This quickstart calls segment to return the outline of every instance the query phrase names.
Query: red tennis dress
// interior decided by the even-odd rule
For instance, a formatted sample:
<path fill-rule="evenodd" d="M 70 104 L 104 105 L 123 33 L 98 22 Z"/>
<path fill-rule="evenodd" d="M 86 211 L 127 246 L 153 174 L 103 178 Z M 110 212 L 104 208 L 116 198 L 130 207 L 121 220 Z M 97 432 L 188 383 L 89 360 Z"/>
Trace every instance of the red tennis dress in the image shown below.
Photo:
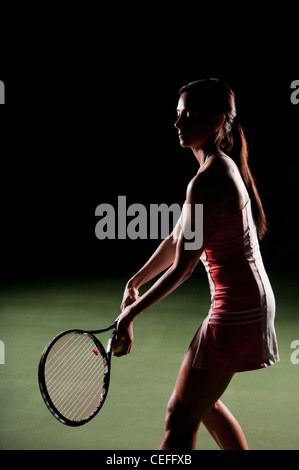
<path fill-rule="evenodd" d="M 279 361 L 279 356 L 274 325 L 275 309 L 275 301 L 272 289 L 262 261 L 255 224 L 253 220 L 250 200 L 243 209 L 231 215 L 218 218 L 201 258 L 208 276 L 212 303 L 209 313 L 200 327 L 198 348 L 193 363 L 193 367 L 220 372 L 238 372 L 262 368 Z"/>

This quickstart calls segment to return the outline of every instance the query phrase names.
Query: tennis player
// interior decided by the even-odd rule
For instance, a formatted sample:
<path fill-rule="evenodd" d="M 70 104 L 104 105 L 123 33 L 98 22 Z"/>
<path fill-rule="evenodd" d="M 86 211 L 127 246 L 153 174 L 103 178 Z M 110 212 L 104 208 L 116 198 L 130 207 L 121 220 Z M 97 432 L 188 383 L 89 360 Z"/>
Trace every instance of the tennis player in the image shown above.
<path fill-rule="evenodd" d="M 212 301 L 210 311 L 195 335 L 183 359 L 174 389 L 167 406 L 164 431 L 160 446 L 161 450 L 182 449 L 195 449 L 200 423 L 204 424 L 221 449 L 247 450 L 248 446 L 243 431 L 235 418 L 220 400 L 235 373 L 268 367 L 279 360 L 274 324 L 275 301 L 269 280 L 265 271 L 259 248 L 259 241 L 268 229 L 261 201 L 252 175 L 248 165 L 248 151 L 243 129 L 237 121 L 234 93 L 228 85 L 218 79 L 207 79 L 190 83 L 180 90 L 175 126 L 177 130 L 181 147 L 190 147 L 199 165 L 199 170 L 187 187 L 185 208 L 190 206 L 189 216 L 183 213 L 173 232 L 161 244 L 149 260 L 128 282 L 125 289 L 117 326 L 118 338 L 124 337 L 124 348 L 121 355 L 130 353 L 133 340 L 133 321 L 135 317 L 172 292 L 189 277 L 200 259 L 204 264 L 209 281 Z M 203 204 L 203 243 L 201 248 L 194 250 L 185 249 L 185 224 L 189 223 L 194 230 L 197 204 Z M 140 298 L 138 288 L 160 274 L 158 279 Z"/>

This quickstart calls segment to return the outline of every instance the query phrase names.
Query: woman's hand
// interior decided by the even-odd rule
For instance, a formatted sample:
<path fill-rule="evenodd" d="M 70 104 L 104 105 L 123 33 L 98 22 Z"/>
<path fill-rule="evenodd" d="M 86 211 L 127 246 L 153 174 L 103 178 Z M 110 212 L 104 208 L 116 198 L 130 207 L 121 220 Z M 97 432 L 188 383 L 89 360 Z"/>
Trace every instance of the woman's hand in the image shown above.
<path fill-rule="evenodd" d="M 126 309 L 126 307 L 130 305 L 139 299 L 139 292 L 137 288 L 127 285 L 124 291 L 122 302 L 120 307 L 122 311 Z"/>
<path fill-rule="evenodd" d="M 121 341 L 124 345 L 122 350 L 117 353 L 112 353 L 118 357 L 131 353 L 130 352 L 134 338 L 133 331 L 133 319 L 130 313 L 130 306 L 128 306 L 120 315 L 117 320 L 117 325 L 116 329 L 117 331 L 116 338 L 114 346 L 116 350 Z"/>

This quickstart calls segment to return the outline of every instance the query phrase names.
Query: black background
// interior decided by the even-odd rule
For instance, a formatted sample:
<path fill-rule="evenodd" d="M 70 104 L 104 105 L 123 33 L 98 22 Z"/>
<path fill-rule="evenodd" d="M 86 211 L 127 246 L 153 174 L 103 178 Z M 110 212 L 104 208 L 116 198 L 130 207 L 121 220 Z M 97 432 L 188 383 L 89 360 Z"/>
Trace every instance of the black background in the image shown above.
<path fill-rule="evenodd" d="M 6 55 L 2 57 L 1 80 L 5 81 L 6 107 L 1 109 L 1 253 L 1 278 L 5 280 L 132 273 L 145 262 L 159 242 L 148 240 L 98 240 L 95 235 L 95 208 L 102 203 L 109 203 L 116 207 L 118 195 L 127 195 L 127 204 L 183 203 L 187 184 L 197 170 L 195 158 L 190 150 L 180 148 L 174 124 L 179 87 L 191 81 L 207 77 L 217 77 L 229 83 L 236 93 L 238 118 L 244 128 L 249 144 L 251 168 L 256 179 L 271 229 L 262 244 L 263 255 L 267 269 L 282 270 L 298 269 L 297 215 L 298 211 L 298 138 L 299 106 L 291 104 L 291 82 L 298 78 L 298 65 L 295 41 L 295 21 L 291 12 L 272 11 L 270 15 L 248 10 L 245 24 L 243 12 L 235 12 L 234 20 L 202 16 L 180 6 L 181 12 L 174 18 L 148 9 L 135 11 L 135 20 L 130 11 L 112 13 L 100 12 L 90 25 L 85 19 L 94 17 L 92 11 L 79 22 L 66 22 L 67 14 L 55 26 L 38 23 L 39 34 L 21 35 L 16 46 L 7 41 Z"/>

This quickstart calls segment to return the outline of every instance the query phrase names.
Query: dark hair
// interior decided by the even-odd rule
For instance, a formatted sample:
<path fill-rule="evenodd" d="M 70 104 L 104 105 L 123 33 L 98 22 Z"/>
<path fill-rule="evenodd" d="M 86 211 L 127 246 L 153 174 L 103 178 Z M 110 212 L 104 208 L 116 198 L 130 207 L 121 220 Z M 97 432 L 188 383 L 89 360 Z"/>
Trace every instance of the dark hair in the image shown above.
<path fill-rule="evenodd" d="M 266 218 L 254 178 L 249 167 L 248 160 L 248 144 L 243 129 L 236 119 L 237 114 L 235 102 L 235 96 L 233 91 L 226 83 L 215 78 L 210 78 L 192 82 L 187 85 L 182 87 L 179 91 L 179 95 L 187 91 L 192 102 L 192 106 L 200 111 L 203 116 L 215 116 L 223 114 L 226 117 L 219 134 L 220 144 L 220 148 L 230 156 L 238 166 L 252 202 L 253 214 L 257 228 L 259 238 L 262 239 L 267 230 L 267 223 Z"/>

